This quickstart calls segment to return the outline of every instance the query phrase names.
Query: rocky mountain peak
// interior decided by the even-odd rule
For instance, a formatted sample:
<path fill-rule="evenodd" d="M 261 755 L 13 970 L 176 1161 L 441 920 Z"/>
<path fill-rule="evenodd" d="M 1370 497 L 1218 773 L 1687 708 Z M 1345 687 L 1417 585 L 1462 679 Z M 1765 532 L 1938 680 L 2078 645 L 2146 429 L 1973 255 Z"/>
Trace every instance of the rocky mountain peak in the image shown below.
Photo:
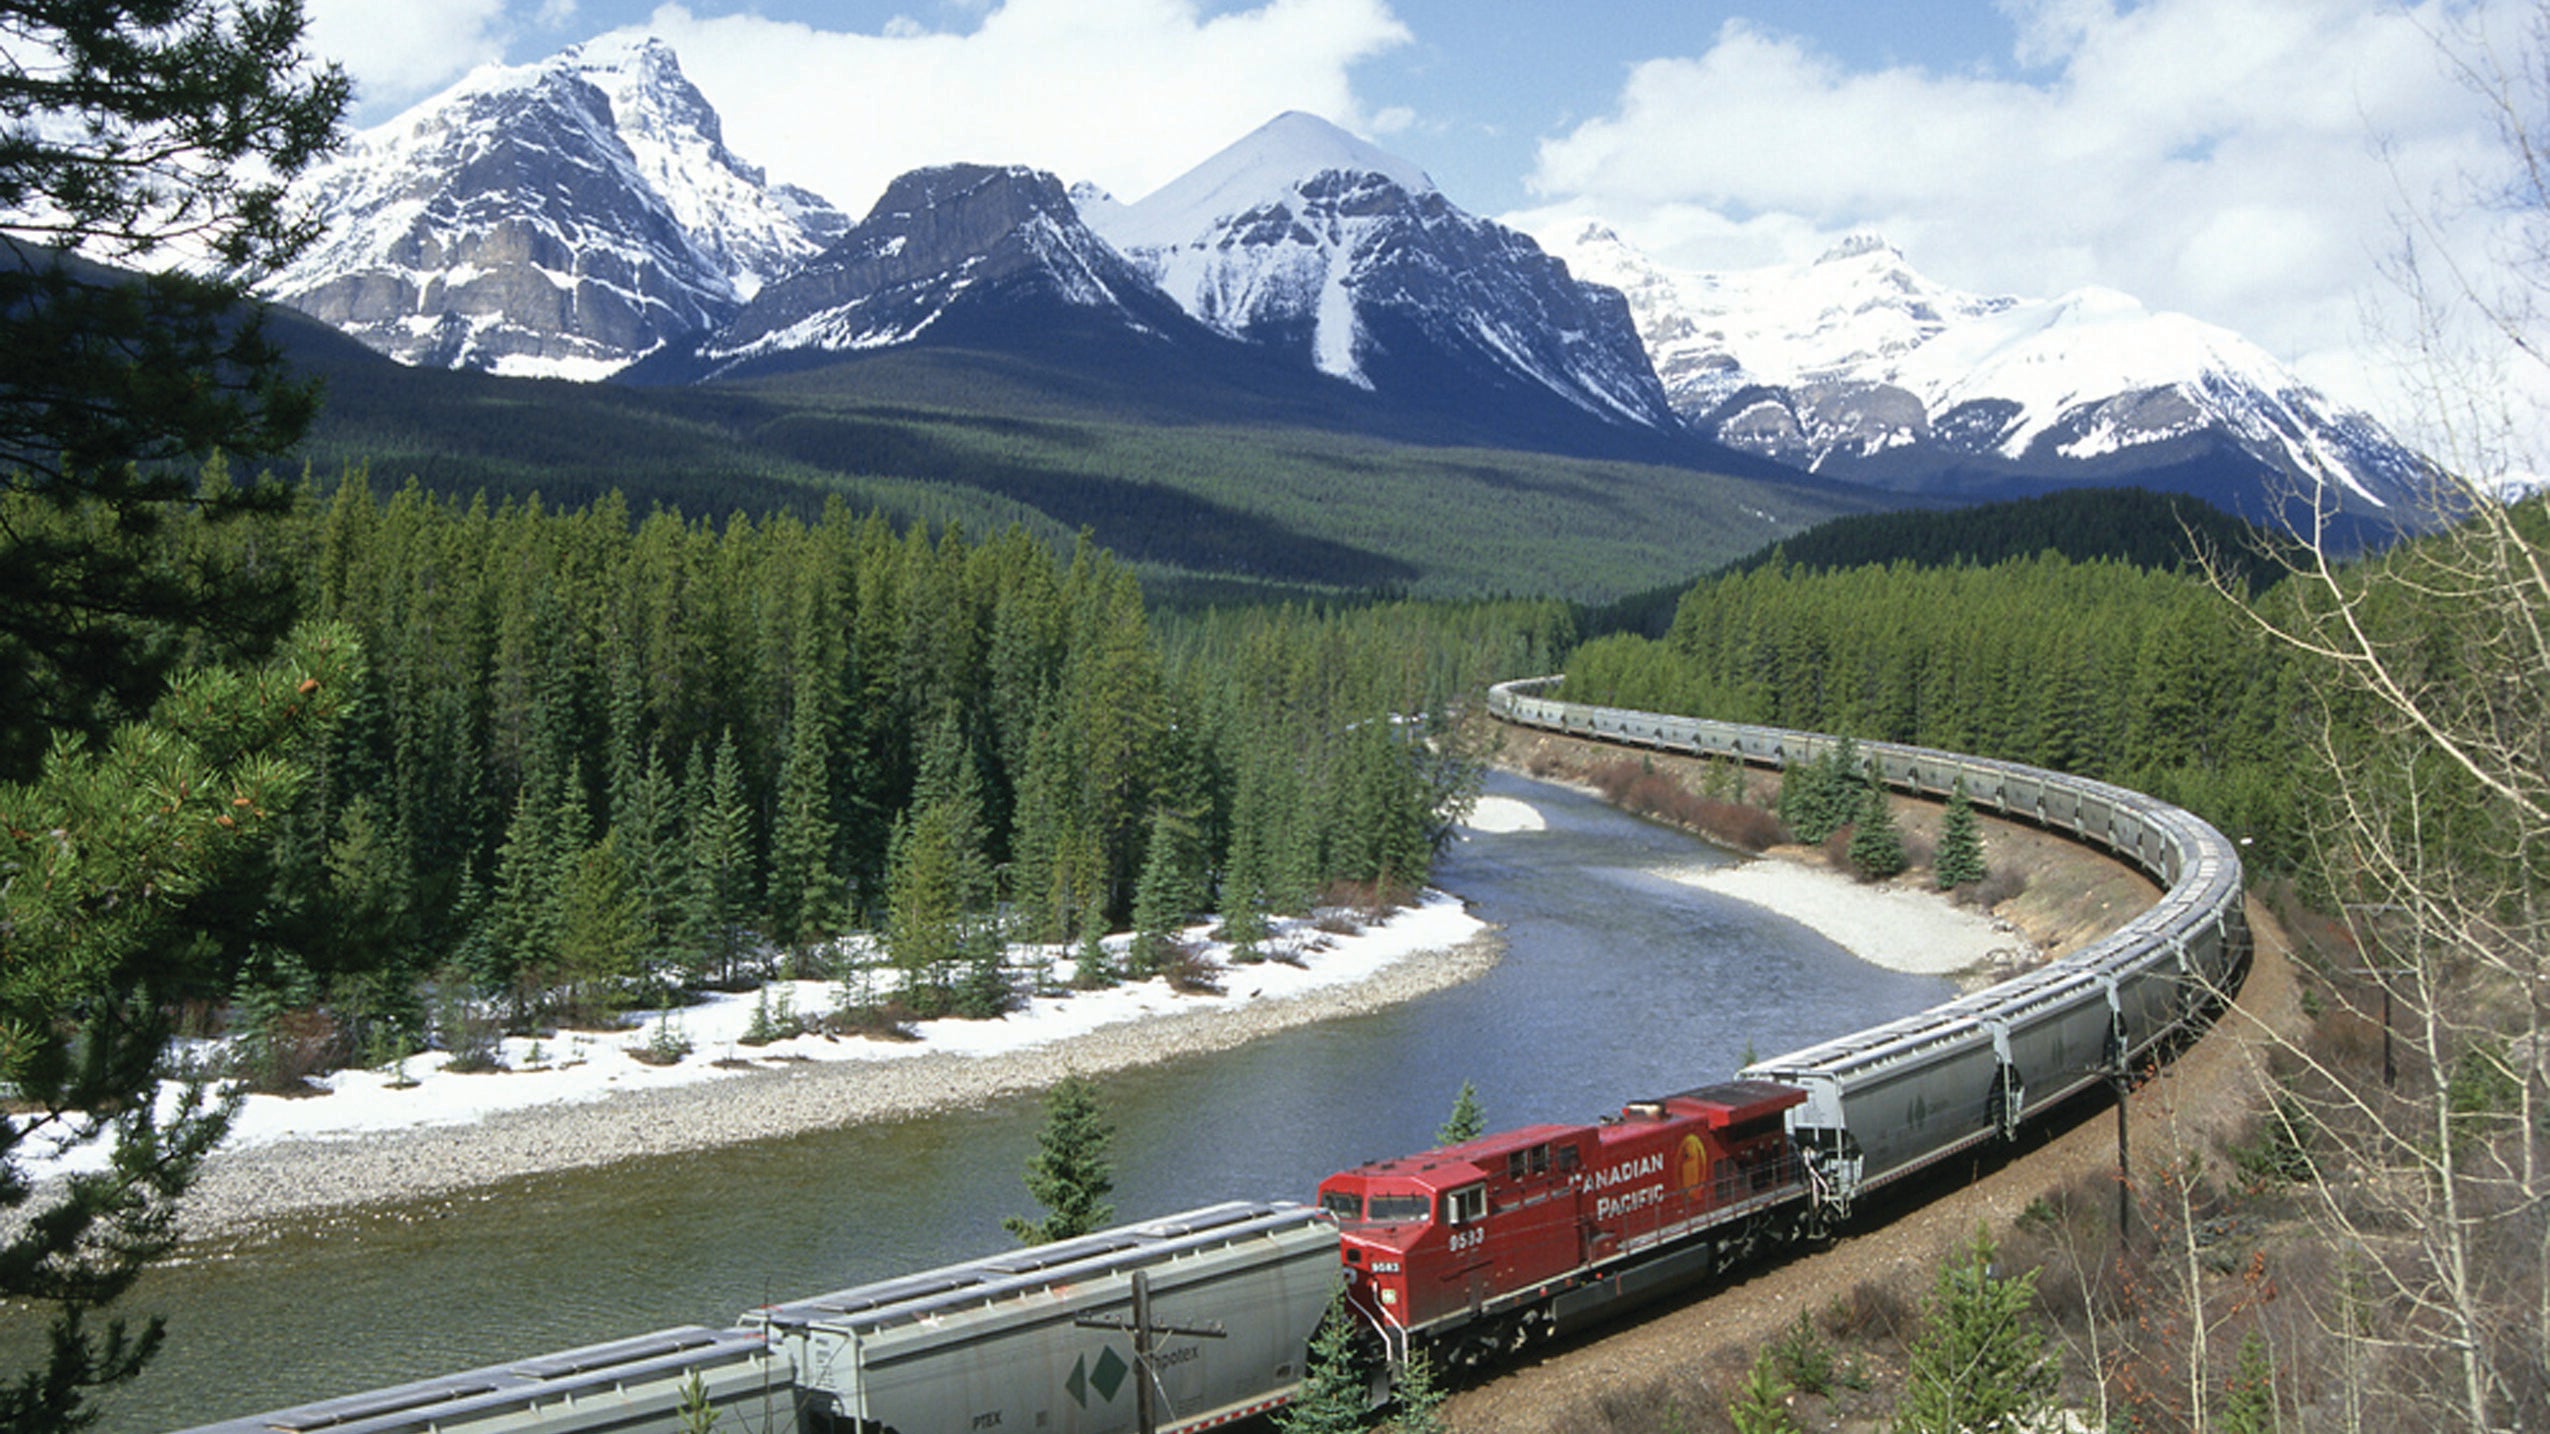
<path fill-rule="evenodd" d="M 1846 236 L 1831 246 L 1816 259 L 1817 264 L 1831 264 L 1874 255 L 1886 256 L 1898 262 L 1904 262 L 1904 254 L 1882 235 L 1869 231 L 1859 231 Z"/>
<path fill-rule="evenodd" d="M 1084 203 L 1082 215 L 1195 319 L 1222 333 L 1297 356 L 1332 378 L 1436 406 L 1549 404 L 1560 419 L 1679 432 L 1618 295 L 1588 289 L 1523 235 L 1460 210 L 1418 168 L 1315 116 L 1290 112 L 1271 121 L 1132 205 Z"/>
<path fill-rule="evenodd" d="M 811 193 L 779 185 L 726 150 L 716 111 L 682 73 L 671 48 L 648 36 L 611 36 L 574 47 L 535 65 L 485 68 L 385 124 L 354 136 L 341 156 L 304 177 L 300 187 L 329 221 L 329 237 L 267 285 L 270 296 L 324 319 L 402 362 L 595 379 L 664 344 L 723 322 L 768 280 L 804 261 L 847 226 L 847 219 Z"/>
<path fill-rule="evenodd" d="M 901 344 L 968 314 L 986 324 L 1021 323 L 1025 313 L 1076 309 L 1109 312 L 1137 332 L 1178 315 L 1136 270 L 1085 225 L 1071 195 L 1054 175 L 1023 166 L 949 164 L 909 171 L 889 184 L 867 216 L 825 251 L 767 288 L 699 348 L 700 372 L 717 373 L 786 353 L 859 351 Z"/>

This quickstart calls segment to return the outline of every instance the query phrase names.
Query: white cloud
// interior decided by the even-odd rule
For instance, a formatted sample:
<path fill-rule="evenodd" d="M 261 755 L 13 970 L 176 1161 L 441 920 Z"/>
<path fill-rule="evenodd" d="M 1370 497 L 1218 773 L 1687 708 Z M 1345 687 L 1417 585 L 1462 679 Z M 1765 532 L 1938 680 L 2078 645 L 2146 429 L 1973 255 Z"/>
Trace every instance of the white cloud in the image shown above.
<path fill-rule="evenodd" d="M 308 0 L 306 40 L 313 55 L 341 63 L 357 85 L 357 98 L 367 115 L 385 117 L 390 110 L 433 92 L 479 64 L 499 59 L 505 45 L 504 0 Z M 552 0 L 552 11 L 563 16 L 574 7 Z"/>
<path fill-rule="evenodd" d="M 702 16 L 677 3 L 659 8 L 644 27 L 672 44 L 686 72 L 720 111 L 730 149 L 780 178 L 806 186 L 857 215 L 893 177 L 918 165 L 961 160 L 1029 164 L 1136 199 L 1285 109 L 1303 109 L 1369 132 L 1349 77 L 1356 63 L 1410 40 L 1385 0 L 1267 0 L 1254 8 L 1206 17 L 1196 0 L 1006 0 L 961 33 L 900 18 L 881 34 L 846 33 L 748 15 Z"/>
<path fill-rule="evenodd" d="M 2123 9 L 2109 0 L 2004 0 L 2013 28 L 2013 65 L 2003 73 L 1945 73 L 1908 67 L 1853 69 L 1799 40 L 1741 20 L 1725 25 L 1704 53 L 1636 65 L 1610 113 L 1543 142 L 1530 186 L 1547 207 L 1518 220 L 1596 213 L 1670 263 L 1727 268 L 1807 257 L 1849 229 L 1880 229 L 1929 274 L 1973 290 L 2045 295 L 2097 282 L 2238 330 L 2330 381 L 2360 380 L 2346 396 L 2362 400 L 2363 303 L 2376 295 L 2403 195 L 2422 206 L 2495 160 L 2494 132 L 2437 55 L 2442 0 L 2407 8 L 2371 0 L 2150 0 Z M 2444 237 L 2473 253 L 2486 239 L 2467 215 Z"/>

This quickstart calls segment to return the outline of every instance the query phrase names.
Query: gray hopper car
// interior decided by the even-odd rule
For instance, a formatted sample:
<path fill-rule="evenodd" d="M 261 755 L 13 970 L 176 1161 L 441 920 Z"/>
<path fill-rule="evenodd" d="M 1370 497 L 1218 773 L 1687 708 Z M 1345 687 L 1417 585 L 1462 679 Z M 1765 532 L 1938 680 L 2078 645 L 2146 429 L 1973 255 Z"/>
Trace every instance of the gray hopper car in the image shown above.
<path fill-rule="evenodd" d="M 1271 1407 L 1298 1388 L 1307 1345 L 1342 1280 L 1337 1229 L 1326 1213 L 1302 1205 L 1235 1202 L 752 1312 L 745 1317 L 798 1372 L 809 1434 L 999 1429 L 1067 1434 L 1131 1434 L 1145 1397 L 1162 1431 L 1203 1430 Z M 1137 1313 L 1148 1349 L 1148 1389 L 1137 1356 Z"/>
<path fill-rule="evenodd" d="M 1145 1398 L 1160 1431 L 1202 1430 L 1272 1406 L 1299 1387 L 1306 1348 L 1342 1278 L 1337 1229 L 1326 1213 L 1300 1204 L 1232 1202 L 754 1311 L 732 1330 L 686 1327 L 204 1426 L 187 1434 L 594 1434 L 677 1430 L 692 1384 L 728 1434 L 917 1434 L 982 1429 L 1082 1434 L 1134 1434 Z M 1137 1357 L 1137 1285 L 1150 1373 L 1147 1390 Z"/>

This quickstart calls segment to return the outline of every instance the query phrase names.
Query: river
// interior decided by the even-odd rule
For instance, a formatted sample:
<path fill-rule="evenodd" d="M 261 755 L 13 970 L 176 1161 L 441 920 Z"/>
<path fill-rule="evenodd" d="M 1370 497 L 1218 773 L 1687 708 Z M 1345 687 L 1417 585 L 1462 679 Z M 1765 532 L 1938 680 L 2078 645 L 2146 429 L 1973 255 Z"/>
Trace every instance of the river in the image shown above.
<path fill-rule="evenodd" d="M 108 1400 L 104 1431 L 163 1430 L 684 1323 L 727 1324 L 742 1310 L 1002 1249 L 1001 1216 L 1034 1213 L 1019 1179 L 1042 1114 L 1031 1097 L 976 1110 L 502 1183 L 452 1199 L 343 1215 L 244 1242 L 199 1248 L 149 1278 L 130 1304 L 169 1316 L 169 1342 L 141 1380 Z M 1128 1220 L 1232 1198 L 1310 1198 L 1320 1177 L 1346 1165 L 1429 1146 L 1464 1079 L 1474 1082 L 1491 1127 L 1595 1118 L 1630 1100 L 1724 1079 L 1752 1048 L 1767 1055 L 1927 1006 L 1951 994 L 1947 981 L 1876 970 L 1798 925 L 1663 874 L 1731 859 L 1684 835 L 1632 818 L 1567 789 L 1492 773 L 1487 791 L 1535 807 L 1544 829 L 1466 834 L 1438 865 L 1437 882 L 1504 927 L 1508 955 L 1488 976 L 1385 1011 L 1290 1031 L 1234 1050 L 1097 1078 L 1117 1133 L 1115 1209 Z"/>

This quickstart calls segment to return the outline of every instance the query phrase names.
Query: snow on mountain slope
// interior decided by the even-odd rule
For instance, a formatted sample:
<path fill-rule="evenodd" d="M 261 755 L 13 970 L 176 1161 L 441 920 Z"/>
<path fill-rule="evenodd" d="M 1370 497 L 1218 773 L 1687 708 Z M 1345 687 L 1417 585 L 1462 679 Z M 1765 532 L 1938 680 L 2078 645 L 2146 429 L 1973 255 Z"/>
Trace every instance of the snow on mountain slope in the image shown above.
<path fill-rule="evenodd" d="M 1296 354 L 1321 372 L 1378 392 L 1444 405 L 1556 400 L 1584 417 L 1669 432 L 1680 429 L 1618 296 L 1579 283 L 1526 236 L 1452 206 L 1421 171 L 1318 118 L 1296 112 L 1279 116 L 1152 195 L 1128 206 L 1084 191 L 1081 215 L 1195 318 L 1222 333 Z"/>
<path fill-rule="evenodd" d="M 1655 263 L 1601 224 L 1588 222 L 1545 240 L 1582 277 L 1623 291 L 1674 407 L 1701 432 L 1729 445 L 1834 476 L 1920 487 L 1946 474 L 2012 479 L 2125 481 L 2135 470 L 2207 463 L 2227 444 L 2267 474 L 2324 484 L 2354 507 L 2389 508 L 2419 497 L 2426 465 L 2365 415 L 2338 408 L 2241 336 L 2179 314 L 2153 313 L 2124 293 L 2090 287 L 2048 301 L 1967 294 L 1927 280 L 1882 239 L 1857 235 L 1811 263 L 1712 273 L 1672 270 Z"/>
<path fill-rule="evenodd" d="M 327 238 L 267 285 L 268 295 L 322 318 L 401 362 L 596 379 L 675 338 L 721 323 L 771 279 L 797 266 L 847 227 L 847 219 L 811 193 L 776 185 L 725 149 L 718 117 L 659 40 L 606 37 L 529 66 L 482 68 L 445 93 L 354 139 L 345 152 L 301 181 L 330 224 Z"/>
<path fill-rule="evenodd" d="M 1018 166 L 950 165 L 911 171 L 893 182 L 868 215 L 825 252 L 761 291 L 734 319 L 698 346 L 701 376 L 728 373 L 751 361 L 804 352 L 853 352 L 910 343 L 956 316 L 988 330 L 1023 332 L 1052 327 L 1058 315 L 1077 310 L 1137 334 L 1156 335 L 1165 324 L 1193 331 L 1191 324 L 1137 269 L 1086 227 L 1061 183 L 1050 174 Z"/>

